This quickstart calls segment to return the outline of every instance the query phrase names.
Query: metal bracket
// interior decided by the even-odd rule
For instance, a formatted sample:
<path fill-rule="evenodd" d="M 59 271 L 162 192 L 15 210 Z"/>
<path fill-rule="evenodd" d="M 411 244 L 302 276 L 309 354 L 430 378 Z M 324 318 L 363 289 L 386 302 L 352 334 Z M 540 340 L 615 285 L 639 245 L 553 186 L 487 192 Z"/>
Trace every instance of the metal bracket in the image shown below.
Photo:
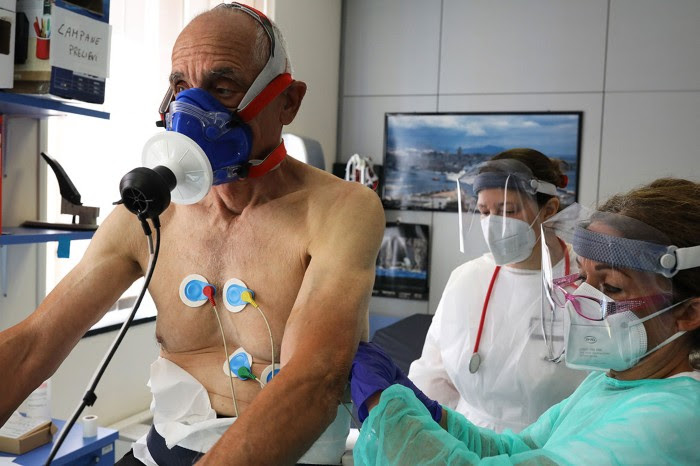
<path fill-rule="evenodd" d="M 76 216 L 78 216 L 78 224 L 83 225 L 96 225 L 96 220 L 101 208 L 80 205 L 76 205 L 62 197 L 61 204 L 61 213 Z"/>

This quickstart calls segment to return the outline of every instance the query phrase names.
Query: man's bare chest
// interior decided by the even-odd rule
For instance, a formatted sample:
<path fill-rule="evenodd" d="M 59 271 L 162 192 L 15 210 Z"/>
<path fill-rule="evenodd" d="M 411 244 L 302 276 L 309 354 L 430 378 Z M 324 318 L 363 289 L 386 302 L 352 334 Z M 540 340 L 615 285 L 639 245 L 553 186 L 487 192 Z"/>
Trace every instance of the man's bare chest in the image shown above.
<path fill-rule="evenodd" d="M 304 246 L 293 229 L 277 234 L 267 225 L 257 229 L 239 228 L 224 232 L 206 228 L 195 229 L 186 233 L 177 232 L 163 238 L 158 264 L 149 289 L 158 310 L 157 334 L 165 350 L 172 352 L 190 352 L 203 351 L 221 345 L 221 325 L 228 340 L 247 349 L 251 353 L 258 353 L 257 347 L 267 348 L 268 323 L 275 341 L 281 341 L 285 325 L 296 299 L 309 260 Z M 214 296 L 219 319 L 209 301 L 193 307 L 183 302 L 181 288 L 194 274 L 217 290 Z M 239 283 L 252 291 L 259 310 L 249 305 L 242 309 L 233 305 L 227 284 Z M 260 317 L 263 312 L 267 322 Z"/>

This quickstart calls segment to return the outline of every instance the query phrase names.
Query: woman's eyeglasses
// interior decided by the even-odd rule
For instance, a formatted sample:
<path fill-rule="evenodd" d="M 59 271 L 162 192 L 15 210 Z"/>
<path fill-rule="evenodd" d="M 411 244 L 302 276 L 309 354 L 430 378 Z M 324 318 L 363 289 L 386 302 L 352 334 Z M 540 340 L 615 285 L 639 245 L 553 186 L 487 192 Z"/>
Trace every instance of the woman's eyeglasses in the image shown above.
<path fill-rule="evenodd" d="M 583 318 L 594 321 L 601 321 L 613 314 L 628 311 L 633 311 L 651 307 L 655 309 L 670 302 L 671 298 L 670 294 L 658 294 L 620 301 L 600 299 L 595 297 L 589 296 L 572 294 L 565 289 L 571 287 L 582 278 L 577 274 L 572 274 L 567 276 L 559 278 L 553 280 L 552 284 L 551 295 L 552 300 L 558 307 L 564 307 L 568 301 L 571 303 L 577 313 Z"/>

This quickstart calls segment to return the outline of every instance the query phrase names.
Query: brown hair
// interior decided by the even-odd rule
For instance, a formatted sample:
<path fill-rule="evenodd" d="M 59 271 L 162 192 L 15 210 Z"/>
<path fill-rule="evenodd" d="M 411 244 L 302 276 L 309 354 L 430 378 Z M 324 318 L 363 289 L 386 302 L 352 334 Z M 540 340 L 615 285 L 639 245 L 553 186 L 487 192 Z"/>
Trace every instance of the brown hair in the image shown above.
<path fill-rule="evenodd" d="M 662 178 L 626 193 L 613 196 L 597 209 L 602 212 L 617 213 L 640 221 L 654 228 L 667 236 L 673 246 L 680 248 L 700 245 L 700 183 L 674 178 Z M 700 296 L 700 266 L 680 271 L 671 279 L 673 287 L 675 301 Z M 694 335 L 694 348 L 691 352 L 691 359 L 697 358 L 700 351 L 700 330 L 695 330 Z"/>
<path fill-rule="evenodd" d="M 568 180 L 564 172 L 568 167 L 566 163 L 559 159 L 551 159 L 539 151 L 529 148 L 514 148 L 502 152 L 493 157 L 491 160 L 508 159 L 515 159 L 527 166 L 532 172 L 537 179 L 551 183 L 557 187 L 562 188 L 566 187 Z M 543 206 L 553 196 L 538 192 L 536 195 L 537 202 L 539 206 Z"/>

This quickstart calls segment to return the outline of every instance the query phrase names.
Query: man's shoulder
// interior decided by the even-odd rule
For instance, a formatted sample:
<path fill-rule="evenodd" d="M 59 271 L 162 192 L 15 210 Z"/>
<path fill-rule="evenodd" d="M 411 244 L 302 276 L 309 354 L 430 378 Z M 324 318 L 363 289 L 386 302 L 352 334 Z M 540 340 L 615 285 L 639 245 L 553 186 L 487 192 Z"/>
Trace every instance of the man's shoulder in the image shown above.
<path fill-rule="evenodd" d="M 136 250 L 140 250 L 142 246 L 140 240 L 145 237 L 139 221 L 136 216 L 127 211 L 123 206 L 117 206 L 107 217 L 101 224 L 91 242 L 95 244 L 101 251 L 118 253 L 127 258 L 136 259 Z"/>
<path fill-rule="evenodd" d="M 378 194 L 362 184 L 343 180 L 327 172 L 306 166 L 303 186 L 306 217 L 313 238 L 324 241 L 328 240 L 336 243 L 346 240 L 352 242 L 354 237 L 373 238 L 370 242 L 380 241 L 385 224 L 384 211 Z"/>
<path fill-rule="evenodd" d="M 359 207 L 374 211 L 378 209 L 382 210 L 380 199 L 376 192 L 359 183 L 347 181 L 322 170 L 308 166 L 306 168 L 307 174 L 305 178 L 305 185 L 311 200 L 315 203 L 319 203 L 329 209 Z"/>

